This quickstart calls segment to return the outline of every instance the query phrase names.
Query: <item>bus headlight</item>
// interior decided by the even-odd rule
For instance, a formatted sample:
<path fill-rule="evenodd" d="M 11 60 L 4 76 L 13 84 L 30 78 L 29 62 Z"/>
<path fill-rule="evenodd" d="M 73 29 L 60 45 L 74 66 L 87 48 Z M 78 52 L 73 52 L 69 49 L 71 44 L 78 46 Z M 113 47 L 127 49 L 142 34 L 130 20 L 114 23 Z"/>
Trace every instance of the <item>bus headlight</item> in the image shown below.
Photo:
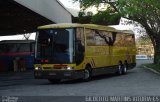
<path fill-rule="evenodd" d="M 73 68 L 71 67 L 67 67 L 67 70 L 73 70 Z"/>
<path fill-rule="evenodd" d="M 35 67 L 35 70 L 42 70 L 42 68 L 40 67 Z"/>

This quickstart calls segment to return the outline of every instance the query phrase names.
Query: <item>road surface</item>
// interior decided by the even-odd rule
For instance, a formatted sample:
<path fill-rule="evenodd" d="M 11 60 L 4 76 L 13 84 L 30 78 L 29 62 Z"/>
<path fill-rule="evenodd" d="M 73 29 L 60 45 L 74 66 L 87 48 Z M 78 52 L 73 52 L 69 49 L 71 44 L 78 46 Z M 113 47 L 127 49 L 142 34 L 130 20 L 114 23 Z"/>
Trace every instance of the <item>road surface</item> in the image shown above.
<path fill-rule="evenodd" d="M 1 74 L 0 77 L 0 96 L 155 96 L 160 95 L 160 75 L 154 73 L 146 69 L 140 68 L 140 65 L 144 63 L 148 63 L 152 61 L 144 60 L 146 61 L 137 61 L 137 67 L 129 71 L 127 75 L 117 76 L 113 74 L 94 77 L 92 81 L 88 82 L 84 82 L 81 80 L 66 81 L 59 83 L 53 84 L 49 83 L 47 80 L 41 79 L 43 80 L 34 79 L 33 74 L 33 72 L 17 73 L 5 74 Z"/>

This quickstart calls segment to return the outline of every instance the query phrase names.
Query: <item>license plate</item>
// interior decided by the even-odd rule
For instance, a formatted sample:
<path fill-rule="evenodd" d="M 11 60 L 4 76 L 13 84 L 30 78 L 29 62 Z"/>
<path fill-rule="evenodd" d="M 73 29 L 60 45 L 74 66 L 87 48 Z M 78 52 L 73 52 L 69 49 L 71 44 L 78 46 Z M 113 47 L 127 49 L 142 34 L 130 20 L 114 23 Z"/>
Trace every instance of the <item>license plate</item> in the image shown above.
<path fill-rule="evenodd" d="M 49 75 L 53 75 L 52 76 L 57 74 L 55 73 L 49 73 Z"/>

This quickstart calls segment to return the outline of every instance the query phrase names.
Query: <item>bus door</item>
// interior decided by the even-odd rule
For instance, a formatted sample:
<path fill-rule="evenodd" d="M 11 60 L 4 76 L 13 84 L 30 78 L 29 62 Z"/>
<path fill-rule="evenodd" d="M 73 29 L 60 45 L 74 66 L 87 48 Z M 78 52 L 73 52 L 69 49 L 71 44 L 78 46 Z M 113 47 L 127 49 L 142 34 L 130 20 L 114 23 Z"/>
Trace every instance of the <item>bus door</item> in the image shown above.
<path fill-rule="evenodd" d="M 84 29 L 82 28 L 77 28 L 76 31 L 76 48 L 75 46 L 76 50 L 76 63 L 78 66 L 81 62 L 82 64 L 82 62 L 84 59 L 84 53 L 85 49 L 84 44 Z"/>

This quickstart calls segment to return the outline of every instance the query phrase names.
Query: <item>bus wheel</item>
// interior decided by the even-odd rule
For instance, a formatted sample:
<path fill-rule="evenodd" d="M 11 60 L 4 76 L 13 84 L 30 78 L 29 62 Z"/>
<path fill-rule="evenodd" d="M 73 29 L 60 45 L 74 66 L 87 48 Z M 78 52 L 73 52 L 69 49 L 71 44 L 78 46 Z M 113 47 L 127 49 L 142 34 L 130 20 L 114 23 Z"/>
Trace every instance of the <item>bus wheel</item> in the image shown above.
<path fill-rule="evenodd" d="M 126 62 L 124 62 L 122 72 L 122 74 L 126 74 L 127 72 L 128 67 L 128 63 Z"/>
<path fill-rule="evenodd" d="M 48 79 L 49 82 L 54 83 L 58 83 L 62 80 L 58 79 Z"/>
<path fill-rule="evenodd" d="M 83 80 L 86 81 L 86 82 L 91 80 L 92 74 L 90 66 L 87 66 L 84 71 L 84 75 Z"/>
<path fill-rule="evenodd" d="M 123 67 L 122 63 L 119 63 L 117 73 L 117 75 L 122 75 Z"/>

